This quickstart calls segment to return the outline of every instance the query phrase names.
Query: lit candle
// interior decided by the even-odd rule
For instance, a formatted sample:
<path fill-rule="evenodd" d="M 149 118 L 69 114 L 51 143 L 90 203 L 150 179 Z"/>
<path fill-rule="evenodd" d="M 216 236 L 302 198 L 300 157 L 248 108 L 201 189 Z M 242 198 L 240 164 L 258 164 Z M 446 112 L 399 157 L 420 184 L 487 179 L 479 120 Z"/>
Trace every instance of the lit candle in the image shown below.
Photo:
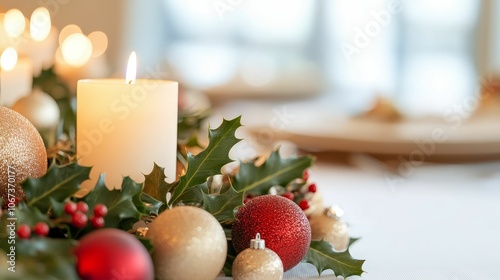
<path fill-rule="evenodd" d="M 33 74 L 33 65 L 30 59 L 26 58 L 18 58 L 16 50 L 12 46 L 2 52 L 0 59 L 0 105 L 10 107 L 18 100 L 22 97 L 26 96 L 31 93 Z"/>
<path fill-rule="evenodd" d="M 140 79 L 136 80 L 135 75 L 136 67 L 134 63 L 134 52 L 129 61 L 126 79 L 109 79 L 79 80 L 77 87 L 77 157 L 80 165 L 93 166 L 90 179 L 82 184 L 82 189 L 92 189 L 100 173 L 107 173 L 105 182 L 108 188 L 120 188 L 123 176 L 130 176 L 133 180 L 140 182 L 144 181 L 144 174 L 151 172 L 154 163 L 165 168 L 165 174 L 169 181 L 174 181 L 176 172 L 177 136 L 177 115 L 178 83 L 173 81 Z"/>

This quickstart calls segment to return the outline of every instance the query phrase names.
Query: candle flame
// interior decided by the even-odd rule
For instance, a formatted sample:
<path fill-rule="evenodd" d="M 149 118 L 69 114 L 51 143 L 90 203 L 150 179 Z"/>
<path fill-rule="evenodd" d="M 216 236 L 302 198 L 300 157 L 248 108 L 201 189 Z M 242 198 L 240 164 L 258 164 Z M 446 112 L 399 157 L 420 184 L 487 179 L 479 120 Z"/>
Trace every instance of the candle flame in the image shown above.
<path fill-rule="evenodd" d="M 136 53 L 134 52 L 132 52 L 129 58 L 126 75 L 126 83 L 129 84 L 135 84 L 136 78 L 136 74 L 137 62 Z"/>
<path fill-rule="evenodd" d="M 14 68 L 17 63 L 18 58 L 18 54 L 16 50 L 12 47 L 9 47 L 3 51 L 0 57 L 0 68 L 6 71 L 10 71 Z"/>

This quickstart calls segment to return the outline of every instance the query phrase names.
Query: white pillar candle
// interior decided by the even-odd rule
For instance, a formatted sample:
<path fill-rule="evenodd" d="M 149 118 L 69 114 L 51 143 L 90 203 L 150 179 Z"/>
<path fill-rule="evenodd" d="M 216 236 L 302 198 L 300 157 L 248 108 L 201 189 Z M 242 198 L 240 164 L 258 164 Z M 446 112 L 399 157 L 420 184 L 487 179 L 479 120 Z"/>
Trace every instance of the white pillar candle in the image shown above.
<path fill-rule="evenodd" d="M 178 83 L 173 81 L 152 80 L 140 79 L 130 84 L 118 79 L 97 79 L 95 80 L 78 80 L 77 91 L 77 156 L 79 164 L 86 166 L 93 166 L 89 180 L 82 184 L 82 189 L 90 189 L 94 187 L 100 173 L 106 173 L 105 183 L 108 188 L 120 188 L 123 176 L 129 176 L 137 182 L 144 182 L 144 174 L 150 173 L 155 163 L 164 168 L 169 182 L 175 180 L 176 170 L 177 136 Z"/>

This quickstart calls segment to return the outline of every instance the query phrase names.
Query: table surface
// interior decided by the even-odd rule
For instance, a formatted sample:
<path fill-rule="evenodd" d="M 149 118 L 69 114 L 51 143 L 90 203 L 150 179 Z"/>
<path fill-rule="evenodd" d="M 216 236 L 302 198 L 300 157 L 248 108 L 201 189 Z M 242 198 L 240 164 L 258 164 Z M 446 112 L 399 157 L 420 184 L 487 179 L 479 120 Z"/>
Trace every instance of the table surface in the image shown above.
<path fill-rule="evenodd" d="M 351 248 L 352 257 L 365 260 L 363 278 L 353 277 L 349 279 L 382 280 L 415 280 L 426 279 L 449 280 L 500 280 L 500 161 L 468 163 L 427 163 L 417 162 L 413 165 L 398 159 L 383 162 L 363 154 L 345 154 L 341 156 L 331 154 L 321 157 L 312 169 L 310 178 L 317 184 L 326 204 L 339 204 L 345 211 L 344 219 L 349 224 L 352 237 L 362 237 Z M 243 123 L 249 126 L 268 127 L 266 138 L 259 138 L 257 134 L 258 147 L 272 143 L 272 131 L 281 128 L 272 124 L 273 118 L 282 120 L 285 124 L 309 115 L 321 116 L 335 110 L 330 108 L 331 102 L 292 103 L 252 101 L 227 104 L 219 109 L 213 115 L 214 128 L 223 116 L 227 119 L 243 114 Z M 286 279 L 338 279 L 327 272 L 320 278 L 311 264 L 300 264 L 284 275 Z M 247 155 L 236 152 L 233 158 L 241 158 Z M 296 117 L 291 120 L 284 118 L 292 113 Z M 247 146 L 242 151 L 248 151 Z M 231 279 L 221 277 L 217 279 Z"/>
<path fill-rule="evenodd" d="M 456 164 L 434 164 L 426 163 L 413 167 L 411 171 L 399 174 L 390 173 L 383 164 L 366 155 L 354 154 L 347 158 L 347 164 L 341 164 L 334 161 L 318 161 L 311 171 L 311 180 L 315 181 L 327 204 L 340 204 L 346 212 L 344 218 L 350 226 L 351 236 L 362 238 L 351 247 L 351 254 L 356 258 L 365 259 L 363 279 L 371 280 L 412 279 L 464 280 L 478 279 L 487 280 L 500 279 L 500 162 Z M 338 279 L 330 271 L 319 278 L 313 266 L 309 264 L 301 264 L 285 274 L 285 279 Z M 356 276 L 350 279 L 361 279 Z M 221 277 L 217 279 L 231 279 Z"/>

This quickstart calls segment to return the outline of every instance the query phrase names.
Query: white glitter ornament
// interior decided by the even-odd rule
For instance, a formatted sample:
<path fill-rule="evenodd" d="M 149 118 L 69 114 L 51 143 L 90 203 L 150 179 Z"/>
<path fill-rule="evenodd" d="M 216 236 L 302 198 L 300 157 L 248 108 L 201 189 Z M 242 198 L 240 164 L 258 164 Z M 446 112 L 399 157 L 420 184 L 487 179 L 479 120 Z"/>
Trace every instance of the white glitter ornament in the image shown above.
<path fill-rule="evenodd" d="M 316 215 L 310 218 L 310 222 L 312 235 L 312 240 L 324 240 L 331 243 L 336 251 L 345 251 L 348 246 L 350 237 L 349 237 L 347 224 L 340 219 L 344 212 L 341 208 L 337 206 L 333 206 L 325 209 L 323 215 Z"/>
<path fill-rule="evenodd" d="M 234 280 L 258 280 L 262 279 L 271 280 L 279 280 L 283 279 L 283 265 L 279 256 L 273 251 L 265 247 L 265 240 L 259 238 L 261 234 L 257 233 L 256 238 L 250 240 L 250 247 L 244 250 L 238 254 L 233 263 L 232 270 L 232 275 Z"/>
<path fill-rule="evenodd" d="M 22 115 L 30 121 L 40 133 L 46 146 L 49 147 L 56 143 L 57 131 L 59 122 L 60 112 L 59 108 L 55 100 L 51 96 L 37 88 L 35 88 L 31 94 L 20 99 L 13 105 L 12 109 Z"/>
<path fill-rule="evenodd" d="M 146 235 L 152 242 L 154 247 L 153 256 L 155 271 L 157 279 L 166 280 L 191 280 L 195 279 L 200 280 L 213 280 L 218 276 L 222 269 L 226 259 L 227 253 L 227 242 L 225 234 L 222 227 L 214 216 L 202 209 L 190 206 L 179 206 L 163 212 L 159 215 L 150 225 Z"/>

